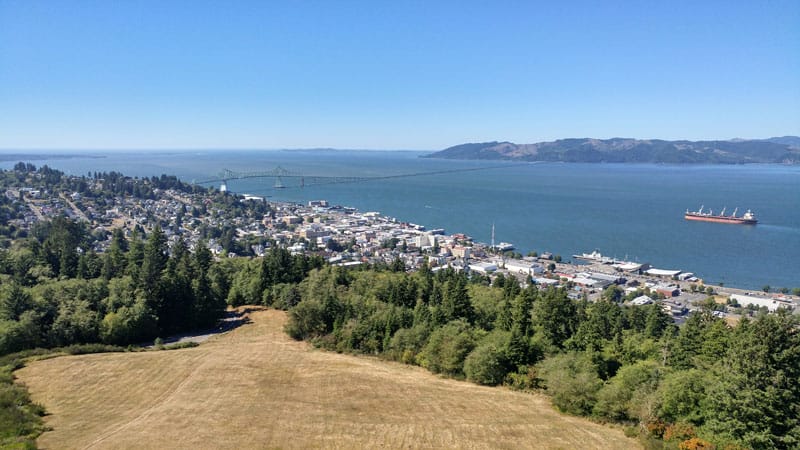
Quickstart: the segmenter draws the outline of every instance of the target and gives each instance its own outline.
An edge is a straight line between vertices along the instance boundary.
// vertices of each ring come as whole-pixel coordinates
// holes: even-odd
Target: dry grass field
[[[72,356],[34,362],[15,374],[28,385],[34,400],[43,404],[50,414],[45,421],[53,430],[42,435],[37,443],[43,448],[193,448],[565,448],[636,448],[638,443],[625,437],[621,431],[555,412],[545,397],[440,378],[416,367],[317,350],[307,344],[291,340],[281,331],[287,315],[277,310],[250,311],[251,323],[212,339],[198,347],[172,351]]]

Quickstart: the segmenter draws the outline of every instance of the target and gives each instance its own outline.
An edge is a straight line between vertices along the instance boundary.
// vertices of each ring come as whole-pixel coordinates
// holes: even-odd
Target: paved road
[[[65,194],[61,193],[60,196],[72,209],[75,213],[77,215],[83,220],[87,222],[90,222],[88,218],[83,211],[80,210]]]

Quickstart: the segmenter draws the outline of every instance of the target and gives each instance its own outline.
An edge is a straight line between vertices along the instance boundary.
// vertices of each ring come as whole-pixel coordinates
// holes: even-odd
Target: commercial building
[[[504,266],[505,269],[512,273],[528,275],[540,274],[544,272],[544,267],[540,264],[523,260],[511,259],[505,261]]]
[[[780,308],[791,308],[794,306],[791,302],[770,298],[764,298],[738,294],[730,294],[730,300],[735,302],[744,307],[751,305],[759,308],[766,307],[771,312],[773,312]]]

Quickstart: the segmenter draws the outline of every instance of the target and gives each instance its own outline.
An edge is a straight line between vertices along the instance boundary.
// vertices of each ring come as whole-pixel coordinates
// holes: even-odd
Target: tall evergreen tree
[[[539,294],[533,309],[533,325],[546,341],[557,348],[562,348],[565,341],[575,333],[579,325],[576,305],[567,297],[566,290],[549,288]]]
[[[17,283],[13,282],[6,285],[0,293],[0,320],[10,320],[15,321],[19,320],[22,314],[27,311],[32,309],[34,305],[31,297],[27,290]]]
[[[168,260],[165,268],[161,273],[158,289],[156,295],[160,298],[152,303],[159,320],[159,326],[161,330],[168,334],[189,329],[194,326],[194,292],[192,286],[192,281],[194,277],[189,253],[183,241],[178,240],[172,247],[172,255]]]
[[[110,245],[106,257],[107,263],[103,263],[108,266],[107,270],[104,266],[104,276],[108,279],[118,276],[125,272],[126,264],[125,255],[128,250],[128,243],[123,232],[119,227],[113,231]]]
[[[144,259],[144,244],[141,239],[137,230],[135,228],[132,234],[128,253],[127,251],[126,274],[131,276],[135,283],[139,281],[142,263]]]
[[[468,323],[473,323],[475,316],[474,310],[471,303],[467,289],[467,279],[465,274],[456,274],[447,283],[442,302],[442,311],[447,321],[459,319],[464,319]]]
[[[800,447],[800,385],[797,381],[800,377],[800,320],[784,310],[774,314],[763,315],[751,322],[745,320],[735,329],[729,351],[719,367],[719,383],[711,387],[708,428],[716,434],[732,438],[751,448],[758,449],[778,448],[787,449]]]
[[[151,232],[144,247],[143,257],[139,282],[145,293],[149,296],[155,293],[158,281],[162,272],[166,266],[167,260],[167,246],[166,239],[159,225],[157,225]]]
[[[512,312],[512,327],[518,327],[521,334],[526,337],[530,337],[532,334],[532,312],[537,293],[535,286],[531,286],[518,294],[514,300]]]

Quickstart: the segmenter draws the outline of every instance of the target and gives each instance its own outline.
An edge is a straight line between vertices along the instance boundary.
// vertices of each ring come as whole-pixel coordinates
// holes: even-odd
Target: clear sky
[[[0,149],[47,148],[96,149],[117,148],[289,148],[438,149],[466,142],[501,140],[526,143],[569,137],[695,139],[759,138],[800,133],[800,1],[493,1],[164,1],[0,0]]]

